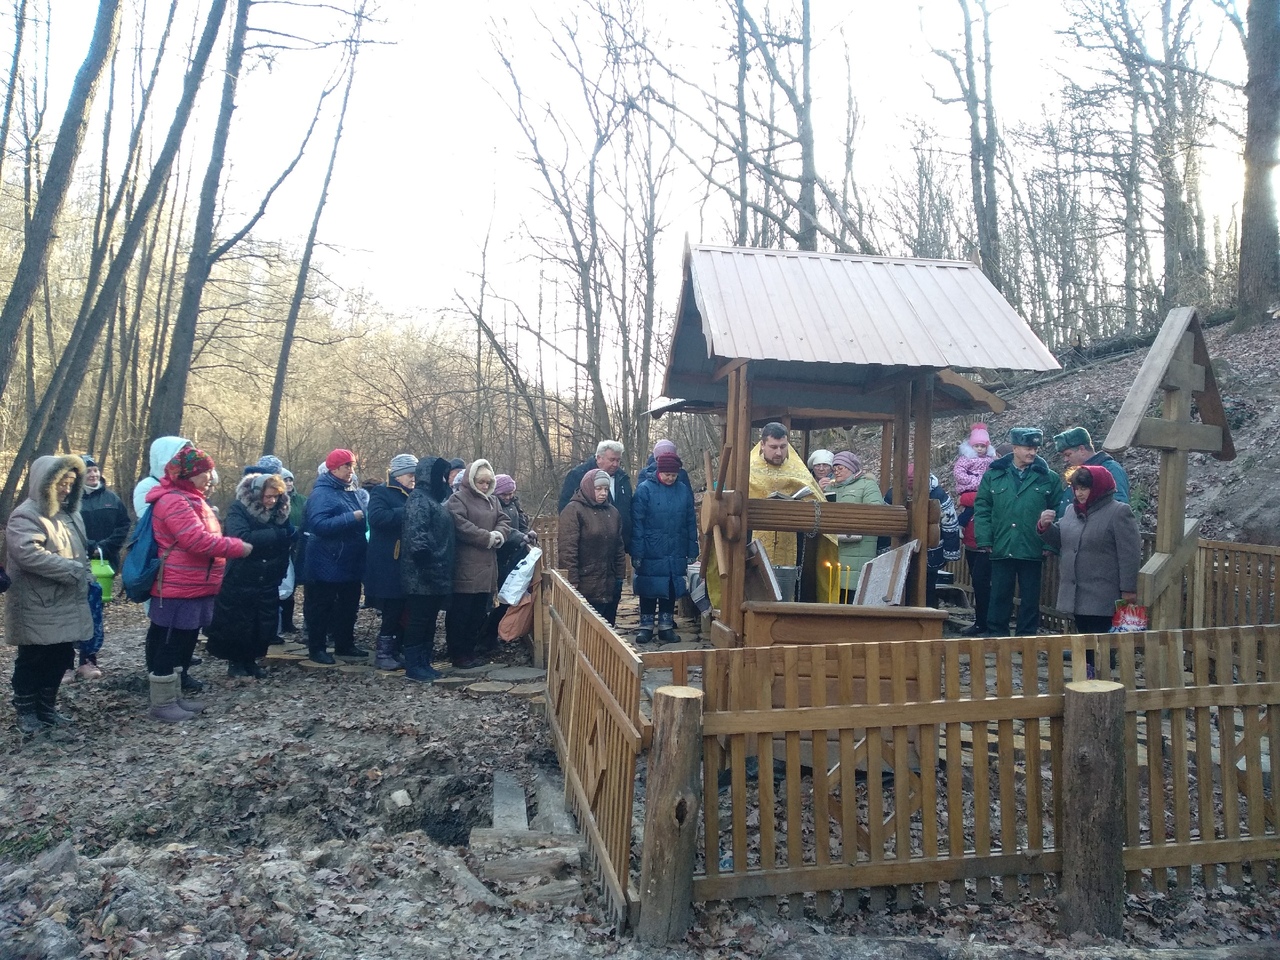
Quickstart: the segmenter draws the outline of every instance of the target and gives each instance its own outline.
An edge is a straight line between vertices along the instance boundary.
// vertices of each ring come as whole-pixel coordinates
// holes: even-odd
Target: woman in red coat
[[[161,483],[146,494],[155,539],[162,564],[152,589],[149,614],[152,624],[147,634],[148,660],[153,666],[150,681],[151,717],[170,723],[188,719],[203,709],[202,704],[181,698],[177,668],[189,662],[201,629],[211,623],[215,599],[222,583],[227,558],[248,557],[253,547],[242,540],[222,536],[220,523],[205,498],[215,464],[203,451],[187,444],[167,463]]]

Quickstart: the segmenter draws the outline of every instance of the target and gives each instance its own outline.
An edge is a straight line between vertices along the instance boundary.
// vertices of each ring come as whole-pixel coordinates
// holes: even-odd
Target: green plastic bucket
[[[112,590],[115,576],[115,572],[110,563],[100,558],[93,558],[90,562],[91,573],[101,586],[103,603],[110,602],[112,598]]]

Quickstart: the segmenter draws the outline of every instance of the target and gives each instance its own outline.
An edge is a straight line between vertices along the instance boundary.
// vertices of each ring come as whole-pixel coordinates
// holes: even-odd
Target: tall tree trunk
[[[210,156],[200,194],[189,257],[177,314],[173,327],[167,363],[152,400],[148,437],[180,435],[188,374],[190,369],[203,292],[214,262],[212,252],[217,201],[235,102],[238,81],[242,66],[251,0],[238,0],[233,31],[227,54],[219,116],[213,134]]]
[[[119,32],[120,0],[100,0],[94,31],[87,57],[78,71],[31,220],[27,227],[22,255],[8,295],[0,312],[0,397],[4,396],[12,370],[19,331],[46,273],[57,220],[68,193],[74,168],[86,135],[92,106],[102,73],[115,47]],[[9,498],[3,498],[6,509]]]
[[[40,450],[51,449],[51,436],[62,431],[98,340],[116,303],[119,291],[158,199],[166,185],[219,31],[227,0],[213,0],[200,41],[191,58],[182,93],[166,138],[135,209],[120,240],[118,250],[91,311],[73,332],[41,402],[31,419],[25,436],[0,496],[0,513],[8,513],[26,464]]]
[[[1280,5],[1273,0],[1251,0],[1248,7],[1246,49],[1248,64],[1248,78],[1246,86],[1247,120],[1244,152],[1245,180],[1241,217],[1240,253],[1236,328],[1241,329],[1261,323],[1269,317],[1271,308],[1280,297],[1280,233],[1273,179],[1277,165],[1276,152],[1280,137],[1280,14]]]
[[[22,49],[25,35],[27,0],[18,0],[15,6],[15,31],[13,52],[9,74],[9,80],[0,117],[0,174],[2,174],[4,160],[7,153],[7,149],[13,105],[17,88]]]
[[[359,32],[363,19],[363,4],[357,17],[355,34],[350,42],[350,59],[341,108],[326,171],[301,260],[288,314],[285,322],[280,351],[273,383],[262,451],[264,455],[275,453],[281,411],[291,350],[302,303],[305,297],[310,265],[340,146],[361,43]]]

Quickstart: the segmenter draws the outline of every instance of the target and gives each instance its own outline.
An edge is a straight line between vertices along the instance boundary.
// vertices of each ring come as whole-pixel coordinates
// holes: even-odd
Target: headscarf
[[[1107,496],[1116,493],[1116,484],[1113,476],[1105,467],[1094,465],[1082,465],[1078,470],[1087,470],[1092,481],[1089,495],[1083,505],[1073,499],[1073,505],[1077,515],[1083,519],[1096,502]]]
[[[203,451],[192,445],[188,445],[177,452],[170,460],[165,467],[165,476],[172,481],[188,481],[193,477],[203,473],[213,472],[214,468],[214,461]]]
[[[581,493],[589,505],[595,505],[595,488],[600,487],[610,487],[610,475],[601,468],[592,468],[585,473],[579,485]]]

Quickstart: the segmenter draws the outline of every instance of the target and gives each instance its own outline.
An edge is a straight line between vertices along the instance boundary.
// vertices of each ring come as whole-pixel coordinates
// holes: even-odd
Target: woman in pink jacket
[[[152,623],[147,635],[148,661],[154,668],[150,675],[151,717],[169,723],[191,718],[204,708],[199,702],[182,699],[176,668],[190,661],[201,628],[210,625],[216,596],[221,586],[227,558],[247,557],[253,548],[246,541],[222,536],[218,519],[205,499],[215,465],[210,456],[189,444],[180,449],[167,464],[159,484],[145,495],[152,514],[152,528],[162,563],[152,590],[149,615]]]

